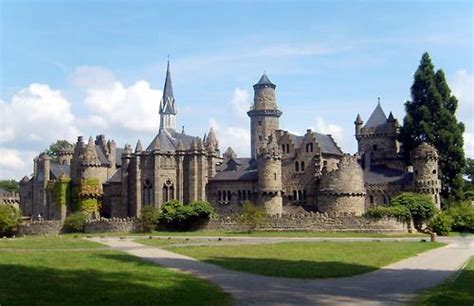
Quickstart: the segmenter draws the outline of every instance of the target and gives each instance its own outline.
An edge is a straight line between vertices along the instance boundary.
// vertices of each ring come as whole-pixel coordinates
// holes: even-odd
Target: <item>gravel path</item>
[[[262,276],[227,270],[217,266],[198,261],[192,258],[171,252],[155,247],[144,246],[129,239],[109,238],[94,238],[93,240],[163,266],[190,273],[218,284],[225,291],[231,293],[235,301],[235,305],[385,305],[404,304],[412,299],[416,291],[435,286],[454,274],[474,253],[474,237],[462,237],[446,239],[448,246],[432,250],[411,258],[390,265],[376,271],[352,277],[317,280],[304,280]],[[259,238],[259,240],[301,241],[304,239],[292,238]],[[336,241],[347,240],[339,238],[324,238],[324,240]],[[364,238],[351,238],[350,241],[359,241]],[[317,240],[314,238],[305,238],[304,241]],[[375,240],[386,240],[382,238]]]

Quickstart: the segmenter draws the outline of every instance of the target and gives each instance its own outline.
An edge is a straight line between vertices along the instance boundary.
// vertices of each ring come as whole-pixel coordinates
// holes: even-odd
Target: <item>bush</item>
[[[142,232],[150,232],[156,229],[157,224],[160,217],[160,210],[152,206],[146,206],[141,209],[141,211],[140,216],[137,221],[138,221],[139,230]]]
[[[397,219],[402,221],[406,221],[410,220],[411,216],[410,212],[407,207],[401,206],[377,206],[369,208],[365,214],[365,216],[376,218],[388,217],[392,217],[397,218]]]
[[[262,225],[267,215],[264,208],[257,206],[250,202],[245,202],[243,205],[242,212],[237,219],[238,223],[246,227],[249,233],[253,231],[258,227]]]
[[[164,204],[161,209],[161,213],[159,219],[159,223],[169,228],[176,229],[190,229],[198,227],[203,223],[210,219],[210,217],[214,214],[214,210],[208,202],[202,201],[195,201],[188,205],[185,205],[177,200],[173,200]]]
[[[428,226],[431,230],[441,236],[447,236],[451,232],[451,228],[453,223],[453,218],[447,214],[445,213],[439,213],[431,220]]]
[[[390,206],[401,206],[405,207],[409,210],[414,223],[415,228],[422,231],[422,224],[429,220],[435,215],[437,210],[434,205],[430,196],[421,194],[409,193],[403,193],[391,199]]]
[[[21,221],[21,214],[19,210],[14,207],[10,205],[0,205],[0,236],[11,236],[18,230],[18,226]]]
[[[64,224],[64,230],[68,232],[83,232],[85,223],[89,216],[82,212],[76,212],[66,217]]]
[[[453,220],[452,229],[453,231],[464,232],[474,232],[474,207],[468,202],[462,202],[464,203],[453,204],[446,212]]]

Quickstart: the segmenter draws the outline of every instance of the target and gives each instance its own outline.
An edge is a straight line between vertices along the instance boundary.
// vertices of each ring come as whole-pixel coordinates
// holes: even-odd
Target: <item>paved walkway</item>
[[[260,276],[228,270],[155,247],[144,246],[128,239],[110,238],[94,238],[94,240],[163,266],[191,273],[201,278],[206,279],[219,285],[223,290],[233,295],[236,305],[394,305],[407,303],[413,297],[415,291],[435,286],[454,274],[474,253],[474,237],[452,238],[446,241],[450,243],[448,246],[432,250],[385,267],[376,271],[352,277],[318,280],[307,280]],[[289,238],[277,238],[286,241],[301,241],[301,239]],[[341,241],[337,238],[325,238],[323,240]],[[264,240],[271,240],[275,238],[258,238]]]

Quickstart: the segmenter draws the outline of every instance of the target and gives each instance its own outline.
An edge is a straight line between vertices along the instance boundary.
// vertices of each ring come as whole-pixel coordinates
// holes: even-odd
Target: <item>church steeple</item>
[[[160,115],[160,129],[175,129],[177,109],[175,100],[173,92],[169,60],[167,64],[167,69],[165,82],[163,92],[163,96],[160,102],[160,107],[159,111]]]

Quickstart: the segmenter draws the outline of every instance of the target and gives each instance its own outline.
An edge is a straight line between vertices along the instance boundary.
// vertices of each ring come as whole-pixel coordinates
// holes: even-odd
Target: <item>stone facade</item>
[[[183,128],[179,133],[176,129],[177,107],[168,63],[163,96],[159,104],[160,123],[157,134],[146,148],[138,139],[134,151],[129,144],[119,149],[113,140],[106,140],[102,134],[85,143],[82,136],[72,148],[65,148],[59,153],[58,161],[54,162],[44,153],[35,159],[33,176],[24,178],[21,182],[21,204],[23,212],[34,219],[60,220],[78,207],[69,203],[80,201],[79,208],[109,218],[137,217],[144,206],[150,205],[158,208],[165,203],[174,199],[187,203],[197,200],[208,200],[220,215],[231,215],[239,212],[244,202],[249,201],[262,206],[269,215],[277,216],[294,212],[321,212],[331,214],[346,214],[357,219],[371,206],[388,204],[391,198],[404,191],[415,191],[432,195],[434,201],[439,207],[438,155],[432,147],[422,143],[411,155],[411,168],[403,158],[403,149],[397,139],[400,126],[392,113],[387,118],[379,102],[366,124],[358,114],[354,124],[359,151],[352,156],[343,153],[331,136],[309,130],[303,135],[298,135],[279,129],[279,119],[283,113],[278,107],[275,84],[264,74],[254,86],[254,102],[248,114],[250,120],[251,148],[250,157],[238,157],[230,147],[221,155],[217,136],[213,128],[202,138],[186,134]],[[66,177],[70,178],[68,205],[64,204],[55,187]]]

